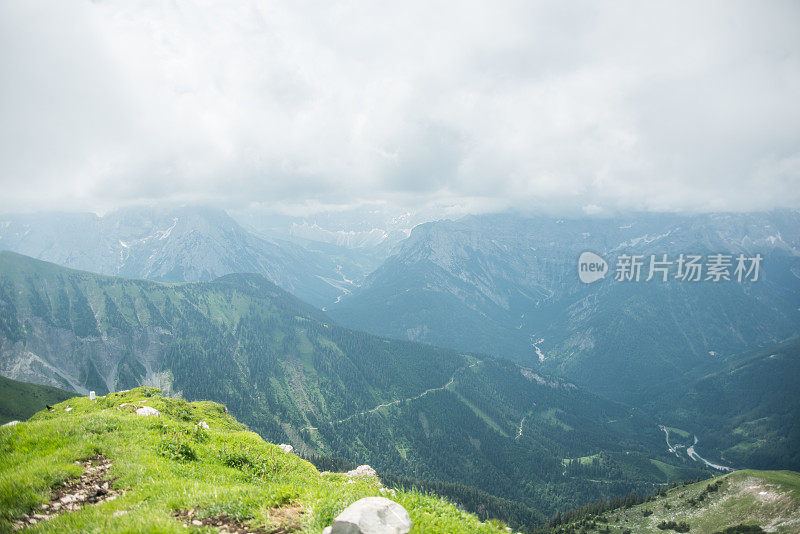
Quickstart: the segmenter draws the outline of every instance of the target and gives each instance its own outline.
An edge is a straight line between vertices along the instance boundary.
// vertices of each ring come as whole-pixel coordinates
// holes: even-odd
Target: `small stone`
[[[209,425],[205,422],[207,421],[201,421],[196,425],[198,429],[209,429]]]
[[[136,414],[142,416],[160,416],[160,412],[156,409],[148,406],[142,406],[136,410]]]
[[[198,520],[192,520],[192,525],[197,526],[202,526],[202,522]]]
[[[71,406],[67,406],[65,409],[66,412],[70,412],[73,408]]]
[[[286,453],[290,453],[294,450],[293,449],[292,445],[286,444],[281,444],[277,446]]]
[[[20,423],[21,422],[17,420],[13,420],[3,424],[2,427],[8,427],[16,425]]]
[[[119,511],[115,511],[112,515],[112,517],[119,517],[125,515],[129,513],[129,511],[125,510],[117,510]]]
[[[94,401],[96,400],[96,396],[95,391],[90,391],[89,394],[89,399],[90,401]]]

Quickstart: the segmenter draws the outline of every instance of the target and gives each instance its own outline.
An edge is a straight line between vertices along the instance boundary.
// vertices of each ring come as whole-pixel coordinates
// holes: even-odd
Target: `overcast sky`
[[[444,209],[478,212],[510,208],[592,213],[619,210],[750,210],[800,206],[800,2],[495,2],[303,2],[3,0],[0,6],[0,212],[53,209],[105,211],[125,204],[148,202],[208,203],[231,209],[316,210],[375,201],[403,207],[440,206]]]

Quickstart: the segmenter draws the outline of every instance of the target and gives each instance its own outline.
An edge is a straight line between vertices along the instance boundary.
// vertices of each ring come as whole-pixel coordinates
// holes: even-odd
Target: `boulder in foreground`
[[[366,497],[355,502],[346,508],[340,515],[336,517],[328,532],[332,534],[405,534],[410,531],[412,524],[409,514],[401,505],[389,499],[382,497]]]

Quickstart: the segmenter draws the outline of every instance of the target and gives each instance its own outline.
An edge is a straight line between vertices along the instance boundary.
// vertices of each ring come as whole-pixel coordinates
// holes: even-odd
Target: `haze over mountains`
[[[368,276],[360,289],[328,311],[343,324],[381,334],[496,354],[563,375],[601,393],[623,400],[645,401],[654,387],[691,370],[714,369],[718,358],[800,334],[800,213],[789,210],[758,214],[732,214],[688,216],[643,214],[612,219],[560,219],[506,215],[474,216],[455,221],[437,221],[418,226],[381,267]],[[615,282],[613,258],[623,253],[676,259],[681,254],[760,254],[764,257],[760,281],[753,283],[731,281],[691,283],[673,280],[645,282],[646,266],[640,282]],[[577,257],[587,249],[607,258],[613,272],[603,281],[590,285],[580,283],[577,276]]]
[[[146,384],[191,398],[212,398],[229,406],[239,418],[270,440],[289,442],[308,453],[339,456],[395,474],[464,484],[529,505],[545,515],[587,502],[718,470],[711,466],[800,469],[798,377],[800,318],[800,214],[796,211],[688,216],[643,214],[614,218],[561,219],[504,214],[423,223],[408,233],[397,227],[349,233],[314,221],[294,222],[280,231],[247,230],[224,212],[205,208],[127,209],[100,217],[86,213],[0,216],[0,247],[54,263],[44,263],[9,252],[0,253],[0,375],[82,392],[105,392]],[[578,281],[577,256],[590,249],[612,262],[618,254],[762,254],[760,280],[740,282],[616,282],[612,276],[589,286]]]
[[[367,463],[384,479],[383,497],[409,504],[415,523],[408,534],[458,533],[480,515],[482,531],[506,531],[493,517],[531,533],[796,531],[800,526],[800,473],[800,445],[800,7],[800,3],[502,2],[379,2],[6,0],[0,8],[0,416],[33,419],[0,429],[0,533],[29,524],[47,531],[192,531],[234,519],[252,530],[322,532],[358,493],[343,473]],[[121,498],[40,524],[35,516],[98,453],[111,462],[109,486]],[[239,432],[239,422],[325,471]],[[165,416],[144,420],[123,412],[148,401]],[[455,500],[454,507],[403,489],[414,487]],[[99,396],[57,403],[64,394]]]
[[[170,282],[208,281],[230,273],[259,273],[306,301],[323,307],[354,286],[350,280],[362,274],[359,268],[352,262],[310,250],[289,241],[265,238],[247,231],[222,210],[193,208],[133,208],[116,211],[101,217],[91,214],[10,215],[0,218],[0,250],[10,250],[69,267],[106,274]]]

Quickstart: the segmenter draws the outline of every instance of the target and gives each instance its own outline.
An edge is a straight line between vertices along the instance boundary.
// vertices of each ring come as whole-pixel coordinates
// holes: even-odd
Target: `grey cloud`
[[[286,2],[163,3],[154,1],[10,0],[0,3],[0,66],[5,78],[0,90],[0,209],[104,209],[129,203],[159,201],[200,202],[238,209],[253,203],[265,206],[350,205],[368,201],[480,211],[508,208],[580,210],[742,210],[800,206],[800,83],[800,5],[795,2],[615,3],[520,2],[484,3],[406,2],[401,4]]]

